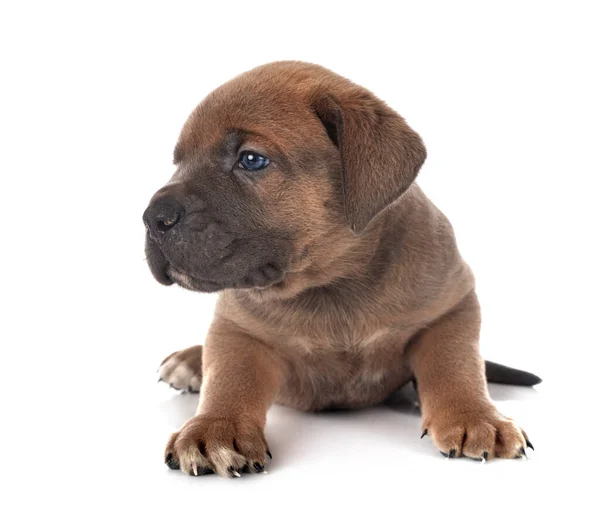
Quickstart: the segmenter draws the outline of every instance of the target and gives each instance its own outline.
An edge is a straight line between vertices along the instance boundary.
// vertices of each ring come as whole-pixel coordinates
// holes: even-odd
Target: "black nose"
[[[146,226],[150,231],[151,234],[158,235],[163,234],[175,226],[180,221],[184,214],[184,207],[172,197],[165,196],[153,200],[143,215],[143,220]]]

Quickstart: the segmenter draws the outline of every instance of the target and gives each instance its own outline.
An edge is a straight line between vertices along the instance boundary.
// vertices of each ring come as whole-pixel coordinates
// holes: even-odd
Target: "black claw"
[[[190,384],[188,387],[188,392],[191,393],[193,392],[193,390]]]
[[[422,431],[421,439],[428,434],[428,429],[424,429],[423,433]]]
[[[258,462],[255,462],[253,465],[255,472],[259,473],[263,471],[264,470],[264,466]]]
[[[522,456],[526,456],[525,448],[521,447],[520,450],[519,450]]]
[[[158,383],[162,382],[162,378],[159,377],[158,381],[156,382]]]
[[[268,449],[266,452],[266,453],[271,460],[273,458],[271,453]]]
[[[173,470],[177,470],[181,468],[180,467],[178,460],[174,457],[172,453],[168,453],[165,459],[165,463],[169,468]]]
[[[534,448],[531,442],[527,439],[526,442],[527,447],[532,448],[530,449],[534,450]]]
[[[456,455],[456,449],[451,449],[448,455],[449,458],[454,458]]]
[[[488,452],[486,451],[484,452],[483,453],[482,458],[487,461],[488,459]]]
[[[440,451],[441,455],[442,455],[446,458],[450,457],[449,456],[448,454],[442,451]]]

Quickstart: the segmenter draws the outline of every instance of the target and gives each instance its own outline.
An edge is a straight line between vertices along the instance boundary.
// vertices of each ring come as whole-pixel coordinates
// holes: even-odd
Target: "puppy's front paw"
[[[187,391],[191,393],[196,393],[200,391],[202,379],[202,346],[198,345],[171,354],[162,362],[159,368],[159,380],[168,384],[175,389]]]
[[[237,477],[245,470],[256,473],[263,472],[267,457],[272,458],[261,427],[240,419],[217,418],[205,415],[198,415],[187,421],[179,432],[172,434],[165,451],[165,463],[172,469],[180,469],[187,474],[197,476],[214,472],[226,477]]]
[[[482,461],[496,457],[505,458],[521,458],[525,456],[525,447],[533,447],[524,431],[517,426],[512,420],[503,416],[492,407],[481,411],[463,411],[457,410],[434,413],[424,421],[424,428],[423,435],[430,436],[434,444],[444,456],[451,458],[462,456]]]

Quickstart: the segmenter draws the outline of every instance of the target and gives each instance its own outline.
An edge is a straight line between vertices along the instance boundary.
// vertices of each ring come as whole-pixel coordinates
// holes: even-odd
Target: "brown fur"
[[[202,381],[199,411],[167,444],[166,463],[189,474],[211,470],[230,477],[243,468],[261,472],[268,454],[263,432],[268,407],[274,402],[304,410],[359,407],[379,403],[412,378],[417,380],[424,428],[445,455],[483,458],[522,456],[527,439],[520,429],[496,411],[488,396],[483,363],[478,350],[480,318],[472,273],[459,254],[450,223],[414,182],[427,153],[421,140],[399,115],[363,88],[319,66],[296,62],[281,62],[263,66],[235,78],[210,94],[188,118],[174,153],[178,169],[169,185],[156,195],[154,201],[168,193],[178,197],[189,209],[219,193],[219,186],[243,189],[246,199],[217,200],[220,217],[203,230],[212,232],[207,244],[235,230],[242,215],[247,222],[236,238],[251,237],[243,256],[231,255],[206,277],[206,262],[198,260],[202,249],[185,230],[174,231],[172,242],[158,235],[148,241],[151,268],[166,271],[161,277],[198,291],[221,291],[203,353],[199,346],[175,354],[163,363],[161,377],[167,381],[177,365],[188,367],[190,376]],[[232,129],[241,131],[245,147],[270,156],[273,164],[260,175],[235,171],[231,183],[213,172],[217,154],[226,154],[223,143]],[[266,261],[265,256],[285,256],[271,278],[248,261]],[[278,247],[274,255],[254,241],[268,235]],[[211,164],[211,191],[198,191],[207,175]],[[209,262],[226,256],[220,252],[206,257]]]

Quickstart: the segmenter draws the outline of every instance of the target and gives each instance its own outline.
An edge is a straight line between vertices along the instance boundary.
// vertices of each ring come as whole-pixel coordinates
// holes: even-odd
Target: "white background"
[[[0,485],[6,507],[119,508],[392,507],[426,506],[523,508],[547,502],[588,509],[599,501],[591,483],[597,457],[597,363],[599,284],[597,264],[599,143],[598,17],[591,2],[298,2],[196,2],[192,4],[143,2],[6,2],[0,7],[1,262],[1,434]],[[215,298],[157,284],[144,262],[141,215],[152,193],[170,178],[172,149],[186,116],[207,92],[244,70],[277,59],[300,59],[322,64],[373,90],[401,113],[423,137],[430,153],[418,182],[452,221],[463,255],[476,273],[484,317],[481,345],[484,357],[538,372],[545,380],[537,389],[490,388],[500,408],[526,428],[537,450],[529,461],[495,461],[484,466],[464,460],[444,460],[427,439],[420,440],[418,414],[383,408],[330,415],[308,415],[278,407],[269,412],[267,434],[274,456],[268,473],[229,481],[212,476],[194,479],[169,470],[161,463],[164,441],[195,409],[196,397],[180,396],[155,382],[157,364],[171,351],[203,341]]]

